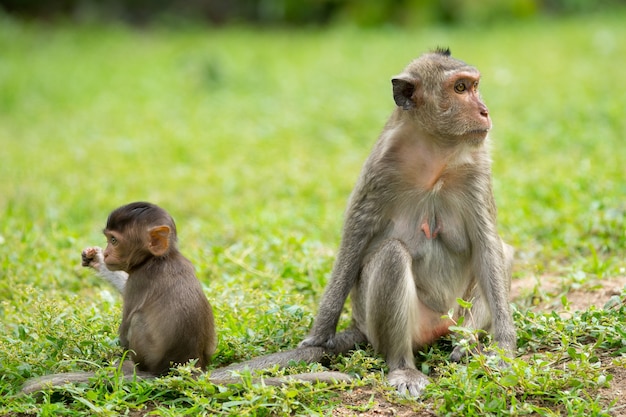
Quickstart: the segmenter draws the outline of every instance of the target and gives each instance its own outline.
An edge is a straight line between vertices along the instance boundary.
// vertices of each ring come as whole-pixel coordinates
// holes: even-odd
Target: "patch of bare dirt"
[[[626,277],[616,277],[588,284],[579,289],[568,289],[561,278],[552,276],[532,277],[516,279],[511,283],[511,299],[519,305],[528,307],[535,311],[557,311],[563,309],[561,296],[565,295],[569,304],[569,311],[583,311],[592,306],[600,308],[613,296],[620,295],[622,290],[626,285]]]
[[[626,367],[608,364],[608,371],[613,377],[612,381],[609,384],[609,388],[603,388],[599,390],[599,395],[606,400],[607,406],[610,402],[615,401],[615,405],[613,406],[611,415],[614,417],[626,417],[626,401],[625,397],[626,393]]]
[[[342,405],[333,410],[333,416],[345,417],[354,416],[389,417],[395,416],[400,417],[432,417],[437,415],[427,409],[427,405],[423,404],[418,401],[404,400],[404,404],[395,403],[388,400],[383,393],[373,388],[367,387],[360,387],[348,392],[342,393]]]

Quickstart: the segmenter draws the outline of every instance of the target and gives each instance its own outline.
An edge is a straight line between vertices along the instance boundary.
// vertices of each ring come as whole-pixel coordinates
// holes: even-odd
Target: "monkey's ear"
[[[412,78],[405,74],[402,74],[392,78],[393,96],[396,105],[403,108],[404,110],[408,110],[417,106],[414,95],[419,85],[419,79]]]
[[[155,256],[161,256],[167,253],[169,246],[170,232],[170,228],[165,225],[153,227],[149,231],[149,249],[151,253]]]

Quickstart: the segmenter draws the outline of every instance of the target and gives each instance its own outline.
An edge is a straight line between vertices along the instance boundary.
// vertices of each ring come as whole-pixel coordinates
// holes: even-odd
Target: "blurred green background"
[[[117,19],[137,24],[159,21],[193,20],[214,25],[223,25],[229,23],[249,23],[261,25],[323,25],[331,23],[354,24],[361,26],[375,26],[383,24],[420,25],[436,23],[478,25],[504,19],[509,20],[526,19],[542,15],[559,15],[597,11],[625,4],[623,0],[325,0],[118,0],[108,1],[86,0],[61,0],[53,1],[31,0],[1,0],[0,5],[7,13],[44,19],[61,18],[82,21],[97,19]]]
[[[389,79],[420,53],[438,46],[449,46],[454,56],[476,66],[482,73],[481,92],[493,118],[492,142],[494,191],[499,208],[499,233],[517,249],[514,279],[538,283],[518,300],[519,370],[515,413],[531,402],[572,415],[592,415],[607,404],[599,393],[608,365],[570,354],[568,349],[621,357],[625,315],[619,310],[596,310],[584,318],[535,320],[526,307],[550,297],[539,284],[548,279],[556,282],[552,297],[576,288],[593,289],[626,274],[626,117],[626,24],[626,10],[620,2],[569,1],[317,2],[109,2],[69,1],[60,2],[0,1],[0,213],[0,410],[35,413],[39,406],[32,398],[13,397],[25,379],[47,373],[102,367],[121,355],[116,338],[121,302],[108,285],[80,266],[81,248],[106,242],[100,231],[110,210],[133,200],[149,200],[166,208],[177,221],[181,251],[193,262],[215,311],[220,340],[214,367],[295,346],[307,333],[336,255],[346,202],[364,161],[394,106]],[[446,342],[418,359],[438,377],[451,368],[453,382],[482,397],[478,399],[434,383],[430,394],[450,397],[449,407],[491,407],[494,401],[511,402],[511,389],[493,383],[494,391],[485,390],[485,378],[464,378],[447,363]],[[116,416],[152,403],[139,394],[150,391],[158,399],[163,389],[155,382],[111,392],[105,376],[99,388],[89,393],[92,404]],[[46,397],[49,414],[92,415],[80,387],[62,397]],[[385,364],[371,351],[350,356],[349,369],[365,378],[380,378]],[[320,405],[317,388],[311,398],[273,392],[267,396],[280,405],[301,400],[300,414]],[[197,400],[191,406],[210,414],[251,390],[227,389],[210,407]],[[173,376],[168,406],[186,408],[178,399],[197,389],[194,381],[181,390]],[[536,371],[552,385],[533,392]],[[519,368],[532,352],[545,364]],[[342,314],[341,327],[349,323],[349,303]],[[590,336],[589,328],[597,325],[600,336]],[[175,409],[170,415],[197,412]]]

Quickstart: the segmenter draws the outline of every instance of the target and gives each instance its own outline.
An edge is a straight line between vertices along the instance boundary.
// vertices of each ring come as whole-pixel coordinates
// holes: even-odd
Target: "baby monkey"
[[[156,375],[167,373],[171,366],[195,360],[198,367],[205,369],[216,348],[217,340],[212,309],[195,274],[193,264],[178,251],[176,228],[173,218],[162,208],[148,202],[135,202],[116,209],[110,214],[103,232],[107,239],[107,245],[103,252],[99,247],[86,248],[82,253],[82,265],[96,269],[100,275],[112,283],[123,295],[123,314],[119,332],[120,345],[130,352],[130,356],[138,370]]]
[[[98,274],[114,285],[123,296],[123,314],[119,332],[120,344],[129,352],[131,360],[121,364],[125,379],[154,377],[167,373],[172,366],[195,360],[198,367],[204,371],[216,349],[217,340],[212,309],[195,274],[193,265],[177,249],[176,227],[173,219],[165,210],[151,203],[135,202],[118,208],[110,214],[103,232],[107,239],[107,248],[89,247],[82,251],[82,265],[97,270]],[[242,380],[232,374],[247,369],[253,371],[267,368],[277,365],[282,368],[299,361],[310,363],[320,361],[326,354],[325,349],[318,347],[306,347],[264,356],[211,371],[209,380],[216,384],[238,383]],[[94,372],[73,372],[41,376],[27,381],[21,390],[24,395],[70,383],[84,383],[94,376]],[[351,376],[338,372],[314,372],[280,377],[263,378],[262,382],[268,385],[282,385],[292,380],[303,382],[326,382],[351,381]],[[262,381],[255,377],[254,382]]]

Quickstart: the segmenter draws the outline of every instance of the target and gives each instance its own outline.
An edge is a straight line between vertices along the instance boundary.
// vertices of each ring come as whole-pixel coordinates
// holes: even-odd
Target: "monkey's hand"
[[[299,344],[300,347],[312,347],[317,346],[325,348],[332,351],[334,350],[336,345],[335,340],[335,332],[328,334],[312,333]]]
[[[326,333],[313,330],[309,336],[301,342],[300,347],[322,347],[326,350],[336,354],[345,354],[350,351],[355,349],[356,346],[367,343],[367,338],[361,331],[354,327],[351,327],[347,329],[340,332],[341,333],[330,332],[324,337],[316,337],[316,335],[323,335]]]
[[[82,266],[87,267],[93,268],[97,271],[100,271],[100,266],[104,264],[104,259],[101,247],[88,247],[83,250],[81,254],[82,260]]]
[[[124,293],[126,282],[127,282],[128,274],[123,271],[110,271],[104,262],[103,250],[99,247],[88,247],[83,250],[81,254],[82,258],[82,266],[92,268],[97,271],[99,276],[110,282],[122,295]]]

